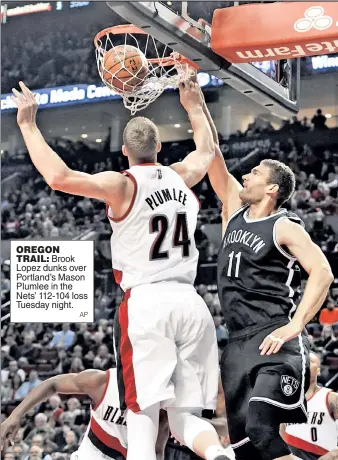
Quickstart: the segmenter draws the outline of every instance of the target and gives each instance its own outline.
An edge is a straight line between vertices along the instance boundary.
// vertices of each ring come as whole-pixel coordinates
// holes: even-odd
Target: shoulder
[[[125,187],[132,183],[133,175],[128,171],[117,172],[113,171],[105,171],[96,174],[92,176],[102,186],[106,188],[120,188]]]
[[[304,228],[306,226],[305,225],[302,219],[295,213],[286,209],[282,208],[277,214],[276,224],[285,226],[289,225],[289,228],[291,228],[290,224],[294,224],[299,225]]]
[[[338,393],[337,393],[333,391],[329,391],[328,394],[327,399],[329,406],[329,407],[331,410],[334,409],[338,412]]]
[[[83,372],[88,372],[88,374],[87,376],[91,384],[105,384],[108,378],[108,371],[105,371],[93,369],[91,370],[85,371]]]
[[[133,173],[128,170],[120,172],[108,171],[99,174],[105,174],[102,178],[101,186],[106,192],[106,196],[105,200],[109,207],[112,209],[113,213],[119,215],[120,209],[127,204],[130,204],[135,198],[138,188],[137,181],[134,176]]]
[[[76,375],[76,378],[81,387],[89,389],[94,388],[94,389],[99,387],[100,386],[105,384],[108,378],[108,373],[105,371],[98,370],[94,369],[90,369],[83,371]]]
[[[286,244],[286,242],[295,237],[307,234],[304,227],[305,227],[304,223],[300,217],[296,213],[287,212],[281,216],[276,220],[275,225],[275,231],[278,242],[281,243]]]
[[[293,211],[287,211],[285,217],[291,222],[295,224],[301,225],[304,229],[305,227],[305,225],[303,221],[297,214],[292,212]]]
[[[328,398],[327,400],[328,404],[328,408],[330,412],[330,413],[334,420],[338,420],[338,393],[332,391],[328,393]]]
[[[334,392],[335,391],[330,391],[329,394],[328,398],[330,402],[331,401],[338,402],[338,393]]]

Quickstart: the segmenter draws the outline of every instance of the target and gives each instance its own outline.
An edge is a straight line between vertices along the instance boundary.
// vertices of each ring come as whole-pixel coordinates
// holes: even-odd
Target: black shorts
[[[302,335],[284,344],[277,354],[261,357],[259,347],[266,336],[276,329],[286,324],[285,319],[282,324],[280,320],[269,323],[268,327],[251,327],[230,335],[230,340],[223,353],[221,360],[221,375],[225,398],[230,439],[233,448],[239,447],[249,440],[245,430],[247,413],[250,409],[249,403],[253,401],[263,402],[274,406],[272,423],[303,423],[307,421],[307,412],[305,394],[309,385],[309,343],[306,335]]]
[[[201,458],[196,454],[186,447],[184,446],[180,446],[179,444],[175,445],[174,443],[170,442],[168,442],[165,449],[164,459],[167,460],[200,460]]]
[[[313,454],[315,453],[305,451],[292,446],[289,446],[292,453],[293,454],[298,458],[304,460],[317,460],[324,454]]]

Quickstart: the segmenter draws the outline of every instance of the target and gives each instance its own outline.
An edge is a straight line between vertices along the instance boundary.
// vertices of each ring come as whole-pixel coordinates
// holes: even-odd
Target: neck
[[[310,399],[315,393],[319,391],[321,387],[319,387],[316,380],[315,382],[311,383],[309,388],[307,392],[306,393],[306,399]]]
[[[267,217],[279,211],[276,208],[275,201],[274,203],[271,199],[267,202],[263,201],[259,203],[251,204],[250,203],[249,212],[249,218],[252,219],[257,219]]]
[[[156,163],[156,158],[151,158],[135,159],[131,158],[133,157],[128,157],[129,167],[145,164],[154,163]]]

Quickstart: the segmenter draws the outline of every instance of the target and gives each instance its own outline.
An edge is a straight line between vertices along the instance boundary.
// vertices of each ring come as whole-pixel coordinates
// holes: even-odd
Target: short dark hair
[[[151,160],[153,162],[157,152],[157,146],[160,141],[158,129],[156,125],[150,120],[144,117],[135,117],[129,121],[124,130],[123,135],[123,141],[128,151],[134,158],[141,162],[145,162]]]
[[[270,172],[269,179],[269,184],[277,184],[279,188],[278,191],[276,204],[278,208],[284,203],[290,199],[295,190],[295,176],[290,167],[283,163],[279,161],[270,159],[265,159],[262,163],[269,168]]]

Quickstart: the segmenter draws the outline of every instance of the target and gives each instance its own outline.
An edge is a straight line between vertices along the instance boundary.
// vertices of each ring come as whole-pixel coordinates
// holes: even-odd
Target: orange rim
[[[114,35],[131,33],[129,34],[140,34],[147,35],[147,33],[141,29],[133,25],[118,25],[120,26],[115,26],[104,29],[97,34],[94,39],[94,43],[97,49],[101,46],[97,43],[102,37],[108,33],[110,33]]]
[[[116,35],[123,34],[136,34],[149,35],[148,33],[134,25],[119,25],[104,29],[97,34],[94,39],[94,44],[97,50],[102,52],[100,48],[99,40],[103,37],[108,34]],[[181,64],[187,64],[197,70],[200,68],[197,64],[181,55],[175,52],[175,58],[171,56],[170,57],[154,58],[147,59],[148,62],[152,64],[158,64],[163,67],[173,65],[178,62]]]

